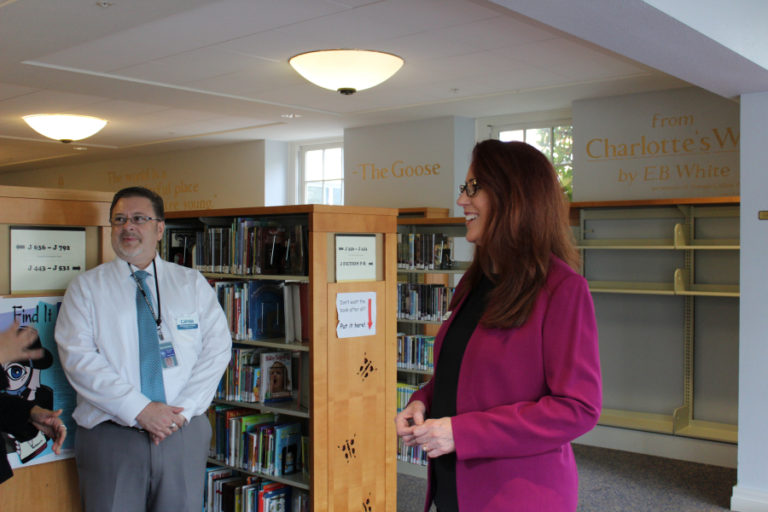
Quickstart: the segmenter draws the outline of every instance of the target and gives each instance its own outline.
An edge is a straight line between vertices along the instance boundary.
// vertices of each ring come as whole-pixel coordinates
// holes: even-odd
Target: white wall
[[[260,141],[232,144],[143,156],[4,174],[0,175],[0,184],[11,185],[110,191],[116,191],[127,186],[144,186],[158,192],[164,199],[167,211],[266,205],[266,191],[269,186],[270,204],[282,204],[286,193],[281,163],[287,161],[287,145],[282,143],[267,143]],[[266,146],[269,150],[269,171],[266,170]],[[280,173],[280,180],[274,177]]]
[[[295,163],[291,153],[291,144],[283,142],[265,141],[264,174],[264,206],[276,206],[290,204],[294,201],[289,196],[289,191],[295,188]]]
[[[454,123],[454,139],[453,141],[454,153],[453,159],[454,163],[454,180],[452,192],[452,198],[453,216],[463,216],[463,209],[456,204],[458,196],[458,186],[465,182],[466,175],[471,161],[471,154],[476,142],[476,130],[474,121],[471,123],[464,121],[458,123]]]
[[[743,512],[768,511],[768,442],[765,437],[768,423],[768,379],[765,374],[768,367],[768,316],[765,309],[768,304],[768,221],[758,221],[758,211],[768,210],[768,135],[768,92],[742,95],[741,100],[741,218],[739,380],[739,414],[738,476],[731,503],[732,509]]]

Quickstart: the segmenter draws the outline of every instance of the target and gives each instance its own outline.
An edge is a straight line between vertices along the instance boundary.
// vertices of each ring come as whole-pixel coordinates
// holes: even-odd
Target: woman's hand
[[[401,437],[407,446],[412,446],[416,444],[413,433],[414,428],[423,424],[426,407],[424,403],[418,400],[413,400],[405,409],[398,413],[395,419],[396,429],[397,435]]]
[[[424,421],[422,425],[412,427],[412,437],[414,445],[420,445],[429,458],[434,458],[446,454],[451,453],[455,451],[455,447],[452,429],[451,417],[445,417],[437,419],[431,419]]]
[[[53,452],[58,455],[61,447],[67,435],[67,429],[59,417],[63,410],[52,411],[35,405],[30,411],[30,421],[38,430],[42,432],[48,437],[54,441],[52,448]]]

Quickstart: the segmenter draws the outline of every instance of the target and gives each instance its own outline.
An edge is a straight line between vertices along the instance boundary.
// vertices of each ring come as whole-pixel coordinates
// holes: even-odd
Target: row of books
[[[434,371],[434,348],[435,336],[430,336],[417,334],[411,335],[403,333],[397,333],[397,367],[403,369]]]
[[[250,347],[233,347],[232,352],[232,357],[215,393],[217,399],[233,401],[271,403],[291,400],[294,387],[293,382],[294,377],[292,365],[293,360],[292,353],[288,351],[276,351],[264,348]]]
[[[227,273],[245,275],[306,275],[308,267],[308,232],[306,224],[298,222],[292,223],[237,217],[230,224],[222,226],[205,225],[202,229],[178,228],[169,227],[167,237],[167,256],[169,260],[204,272]]]
[[[442,233],[398,233],[398,268],[410,270],[441,270],[452,269],[454,265],[453,257],[454,251],[454,243],[453,238]]]
[[[427,466],[428,461],[426,451],[425,453],[420,445],[414,446],[406,446],[402,438],[398,438],[397,459],[406,462],[423,466]]]
[[[453,294],[455,289],[441,284],[407,283],[399,282],[397,286],[398,299],[397,308],[397,318],[405,320],[442,321],[445,317]]]
[[[259,477],[249,476],[243,476],[231,468],[220,466],[210,466],[206,468],[203,512],[309,512],[309,494],[305,491],[290,487],[284,484]]]
[[[420,446],[414,446],[410,447],[405,445],[402,438],[398,438],[397,459],[407,462],[427,466],[427,456]],[[406,407],[413,393],[419,389],[418,386],[410,385],[405,383],[397,382],[397,411],[399,412]]]
[[[308,304],[308,283],[290,282],[271,280],[247,280],[241,281],[209,279],[216,293],[219,302],[225,313],[234,340],[251,340],[285,338],[287,343],[299,343],[309,340]]]
[[[300,421],[279,421],[273,413],[259,413],[251,409],[220,405],[214,405],[209,408],[208,415],[215,432],[208,452],[211,457],[235,468],[272,476],[281,476],[301,472],[305,466],[304,461],[306,454],[304,449],[308,438],[302,435],[302,425]]]

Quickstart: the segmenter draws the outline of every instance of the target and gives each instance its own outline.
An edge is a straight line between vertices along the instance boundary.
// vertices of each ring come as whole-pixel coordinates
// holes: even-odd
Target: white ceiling
[[[291,141],[341,137],[344,128],[449,115],[480,117],[566,108],[576,99],[684,86],[692,83],[726,95],[734,91],[708,82],[694,73],[675,73],[675,51],[643,53],[644,46],[601,25],[589,11],[600,4],[616,6],[615,0],[527,0],[149,0],[0,0],[0,172],[6,172],[224,143],[260,139]],[[405,65],[391,80],[374,88],[348,97],[308,84],[289,67],[287,58],[305,51],[325,48],[365,48],[392,52],[405,58]],[[105,130],[77,145],[45,140],[25,125],[20,116],[40,112],[92,114],[110,121]],[[658,17],[660,26],[672,19],[638,0],[625,0],[627,9]],[[646,27],[628,26],[624,31],[651,34]],[[696,43],[721,48],[703,36]],[[696,62],[693,71],[707,69],[708,62]],[[605,10],[605,16],[619,16],[615,8]]]

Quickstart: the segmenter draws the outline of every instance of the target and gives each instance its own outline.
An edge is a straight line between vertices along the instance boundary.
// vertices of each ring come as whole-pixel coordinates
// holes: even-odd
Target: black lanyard
[[[145,301],[156,324],[159,340],[164,340],[161,329],[161,306],[157,272],[155,260],[152,260],[157,300],[158,304],[158,313],[156,319],[153,306],[152,306],[151,302],[135,274],[133,269],[129,263],[128,263],[131,274],[137,286]]]

